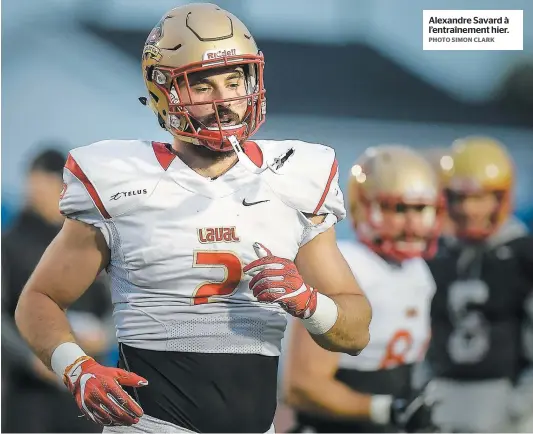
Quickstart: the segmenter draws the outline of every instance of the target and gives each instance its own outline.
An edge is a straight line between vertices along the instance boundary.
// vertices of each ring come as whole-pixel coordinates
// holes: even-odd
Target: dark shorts
[[[165,352],[138,349],[121,344],[119,366],[124,369],[134,372],[148,380],[150,385],[136,389],[125,388],[139,403],[147,415],[160,419],[196,432],[266,432],[271,427],[276,408],[278,358],[252,354],[219,354],[184,352]]]

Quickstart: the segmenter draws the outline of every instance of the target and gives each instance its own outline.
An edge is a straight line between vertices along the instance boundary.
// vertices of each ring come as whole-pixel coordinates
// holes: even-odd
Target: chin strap
[[[245,168],[251,172],[257,174],[261,173],[266,170],[270,166],[267,164],[263,164],[262,167],[259,167],[248,157],[243,148],[235,136],[233,135],[227,137],[237,155],[238,159]]]
[[[243,165],[246,169],[255,174],[260,174],[269,168],[274,174],[280,175],[279,170],[287,158],[291,156],[294,152],[293,148],[284,155],[276,158],[271,159],[271,161],[267,161],[259,168],[248,156],[239,142],[237,138],[233,135],[227,137],[235,152],[239,160]]]
[[[258,167],[246,154],[243,148],[234,134],[227,137],[235,152],[239,160],[243,165],[246,169],[255,174],[259,174],[263,172],[267,169],[270,169],[273,173],[279,174],[277,170],[280,167],[279,162],[280,158],[276,158],[269,162],[263,163],[262,167]],[[148,102],[146,97],[139,97],[138,99],[142,105],[147,106]],[[159,115],[160,124],[162,128],[166,129],[162,120]]]

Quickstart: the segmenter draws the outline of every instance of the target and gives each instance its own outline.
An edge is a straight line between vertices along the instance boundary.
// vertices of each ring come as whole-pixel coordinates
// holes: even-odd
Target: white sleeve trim
[[[111,235],[108,227],[101,214],[83,183],[67,169],[65,167],[63,175],[64,182],[66,186],[64,195],[60,200],[59,207],[62,213],[68,218],[79,221],[97,227],[103,235],[109,248],[111,248]]]

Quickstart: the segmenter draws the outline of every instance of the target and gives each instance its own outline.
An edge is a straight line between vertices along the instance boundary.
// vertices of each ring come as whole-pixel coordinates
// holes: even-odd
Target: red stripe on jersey
[[[164,143],[158,142],[152,142],[152,146],[156,157],[162,168],[166,171],[176,156],[166,147]]]
[[[102,216],[106,219],[110,219],[111,217],[105,208],[94,187],[83,171],[78,164],[71,155],[69,152],[65,166],[79,181],[83,183],[86,189]]]
[[[253,163],[258,167],[262,167],[263,163],[263,154],[261,148],[253,141],[247,141],[243,144],[243,148],[246,154]]]
[[[317,214],[324,202],[328,193],[332,181],[338,169],[338,163],[336,159],[334,159],[334,161],[332,165],[327,183],[324,191],[320,200],[313,213],[313,214]]]

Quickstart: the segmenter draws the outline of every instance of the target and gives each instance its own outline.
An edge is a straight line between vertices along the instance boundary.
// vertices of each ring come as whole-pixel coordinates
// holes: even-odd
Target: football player
[[[432,374],[437,378],[432,382],[439,405],[435,407],[435,421],[444,429],[459,432],[497,432],[503,430],[518,430],[511,425],[533,414],[533,381],[531,367],[533,339],[527,330],[533,318],[533,300],[527,301],[533,287],[533,240],[520,222],[511,216],[514,173],[512,161],[504,146],[495,140],[487,137],[467,137],[454,142],[451,151],[453,166],[446,187],[448,211],[454,226],[455,237],[443,237],[438,254],[428,263],[438,287],[432,305],[432,340],[428,354]]]
[[[314,343],[298,323],[293,325],[285,378],[285,398],[297,413],[298,426],[294,432],[391,432],[401,430],[409,432],[432,429],[430,397],[411,388],[413,366],[424,357],[430,334],[430,305],[434,290],[434,282],[424,259],[435,254],[444,204],[436,173],[424,157],[408,147],[394,145],[369,148],[351,169],[348,192],[350,213],[359,242],[347,241],[339,242],[340,248],[372,306],[373,316],[370,328],[371,339],[366,349],[357,357],[325,351]]]
[[[272,432],[276,401],[278,355],[288,315],[298,318],[319,345],[329,350],[357,354],[368,344],[371,307],[338,249],[333,226],[345,216],[334,151],[326,146],[298,141],[249,141],[265,120],[264,59],[249,31],[239,19],[213,4],[191,4],[170,10],[150,33],[142,54],[142,71],[149,96],[140,100],[153,109],[161,126],[174,136],[172,144],[133,140],[108,140],[72,150],[66,163],[60,209],[68,218],[59,236],[52,242],[23,292],[15,315],[19,328],[40,359],[63,379],[86,417],[107,426],[103,432]],[[104,367],[85,354],[75,342],[64,313],[104,267],[110,276],[120,357],[119,368]]]

